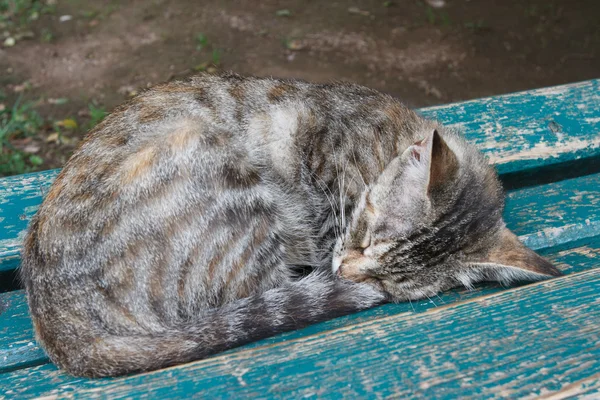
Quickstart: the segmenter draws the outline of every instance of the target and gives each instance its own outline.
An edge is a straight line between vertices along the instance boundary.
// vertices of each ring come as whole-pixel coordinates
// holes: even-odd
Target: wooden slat
[[[600,174],[524,189],[509,193],[505,215],[509,228],[513,229],[527,244],[546,253],[554,259],[564,271],[568,273],[580,271],[597,266],[600,249],[600,233],[598,229],[600,218]],[[0,317],[0,372],[15,369],[25,365],[34,365],[47,362],[45,355],[35,342],[24,296],[21,291],[0,296],[0,304],[7,303],[6,310]],[[421,302],[414,304],[389,305],[355,315],[346,317],[266,340],[272,342],[284,340],[369,319],[411,310],[423,311],[435,305],[429,302]],[[485,287],[473,292],[457,291],[444,294],[441,299],[433,298],[435,303],[451,303],[497,291],[498,287]],[[559,251],[571,242],[576,248],[565,251]]]
[[[500,173],[512,172],[569,161],[580,158],[600,155],[600,80],[591,80],[579,83],[522,92],[430,108],[421,111],[424,115],[435,118],[447,125],[457,127],[471,140],[475,142],[497,167]]]
[[[118,398],[145,393],[157,398],[186,396],[247,398],[252,397],[275,397],[362,398],[370,396],[412,398],[520,398],[551,394],[580,384],[583,393],[592,391],[597,384],[593,379],[600,371],[600,268],[469,300],[465,302],[432,309],[420,314],[402,313],[298,338],[273,345],[257,347],[151,373],[116,379],[88,380],[69,377],[50,365],[34,367],[0,375],[0,387],[9,388],[7,394],[21,397],[78,395],[82,397],[105,396]]]
[[[14,269],[19,265],[21,245],[28,222],[33,216],[51,184],[58,174],[58,170],[47,171],[16,176],[0,179],[0,272]]]
[[[504,217],[509,228],[515,232],[526,245],[536,250],[559,246],[586,238],[600,235],[600,174],[595,174],[544,185],[508,192]]]
[[[468,138],[479,146],[497,166],[500,173],[508,173],[572,160],[600,155],[600,79],[585,82],[494,97],[424,109],[420,110],[423,114],[440,120],[445,124],[459,128]],[[12,270],[18,266],[21,242],[26,226],[58,171],[54,170],[0,179],[0,271]]]
[[[34,337],[33,328],[24,291],[20,290],[0,294],[0,373],[28,366],[42,364],[48,362],[47,357],[37,343]]]

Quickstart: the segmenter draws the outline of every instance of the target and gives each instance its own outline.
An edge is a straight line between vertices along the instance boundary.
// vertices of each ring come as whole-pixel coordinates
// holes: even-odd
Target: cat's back
[[[177,175],[189,173],[220,173],[219,165],[243,158],[254,158],[256,162],[273,148],[268,147],[276,141],[275,149],[293,144],[282,140],[286,134],[292,137],[298,130],[298,117],[307,117],[315,130],[327,117],[323,115],[324,105],[333,90],[300,81],[285,81],[273,79],[245,77],[231,74],[222,76],[203,74],[184,81],[177,81],[153,87],[118,107],[89,133],[64,168],[49,193],[46,204],[58,197],[68,196],[71,201],[84,200],[95,191],[105,199],[107,193],[119,190],[121,200],[127,201],[125,194],[128,188],[136,192]],[[73,193],[79,189],[87,194],[78,196]]]

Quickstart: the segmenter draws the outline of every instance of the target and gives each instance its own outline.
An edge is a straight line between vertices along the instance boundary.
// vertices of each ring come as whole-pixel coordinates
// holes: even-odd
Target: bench
[[[0,398],[61,397],[122,397],[146,395],[154,397],[279,397],[354,398],[371,397],[462,398],[579,397],[600,398],[600,79],[579,83],[423,109],[422,114],[460,128],[469,139],[476,143],[497,167],[508,193],[505,220],[525,244],[552,260],[566,275],[556,279],[510,288],[480,284],[475,290],[457,289],[425,301],[387,305],[246,345],[207,359],[154,372],[113,379],[92,380],[68,376],[53,366],[35,341],[24,294],[14,279],[24,230],[58,171],[48,171],[0,179],[0,278],[3,291],[0,295]]]

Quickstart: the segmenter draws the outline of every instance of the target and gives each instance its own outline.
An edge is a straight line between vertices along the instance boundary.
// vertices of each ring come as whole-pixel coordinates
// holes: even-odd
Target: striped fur
[[[26,288],[37,338],[54,362],[72,374],[99,377],[146,371],[197,359],[257,339],[377,305],[390,298],[399,300],[427,295],[424,287],[440,290],[494,275],[508,261],[492,260],[493,240],[472,239],[480,236],[492,239],[501,231],[502,194],[495,174],[473,148],[456,135],[408,110],[391,97],[363,87],[347,84],[316,85],[298,81],[202,75],[185,82],[168,83],[148,90],[117,109],[88,135],[56,180],[30,226],[24,246],[21,274]],[[427,163],[427,139],[436,128],[451,146],[442,163]],[[352,243],[373,230],[373,239],[388,242],[385,253],[359,252]],[[354,271],[345,260],[349,253],[357,254]],[[448,159],[457,174],[447,176]],[[425,180],[434,188],[419,191]],[[451,180],[456,191],[443,183]]]

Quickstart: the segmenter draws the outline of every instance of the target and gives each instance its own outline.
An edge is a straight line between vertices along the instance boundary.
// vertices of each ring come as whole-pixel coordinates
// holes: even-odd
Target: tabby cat
[[[73,375],[99,377],[146,371],[195,360],[241,344],[390,301],[419,299],[459,285],[469,286],[478,281],[538,280],[561,274],[551,264],[522,245],[502,221],[503,193],[497,175],[478,151],[454,132],[421,117],[387,95],[354,84],[312,84],[300,81],[227,76],[200,75],[186,82],[167,83],[148,90],[118,108],[92,131],[60,173],[30,224],[23,251],[22,275],[37,337],[53,362]]]

